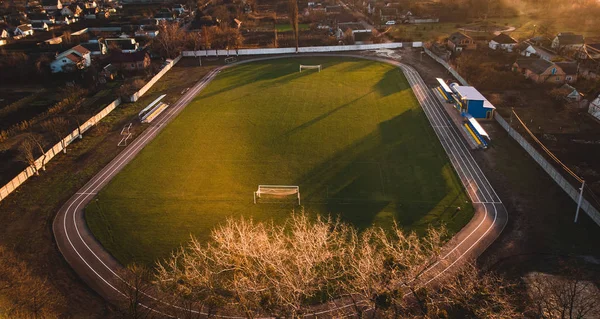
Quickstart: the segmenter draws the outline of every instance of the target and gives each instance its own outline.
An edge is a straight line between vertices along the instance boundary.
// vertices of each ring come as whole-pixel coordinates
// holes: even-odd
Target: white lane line
[[[118,276],[101,260],[100,259],[89,247],[83,238],[82,239],[80,232],[79,234],[79,229],[76,222],[75,218],[75,214],[73,212],[74,216],[74,225],[78,232],[80,238],[82,242],[98,260],[110,271],[116,276],[122,280],[119,276]],[[88,267],[94,271],[94,273],[106,282],[107,281],[93,269],[92,268],[83,258],[76,249],[71,240],[68,236],[67,230],[65,224],[65,234],[67,235],[69,243],[70,243],[72,247],[76,252],[81,259],[88,265]],[[336,309],[331,309],[327,310],[317,313],[315,314],[320,314],[327,313],[333,311],[334,311],[337,309],[341,309],[349,306],[351,305],[347,305],[345,306],[336,308]],[[148,136],[154,135],[158,132],[152,131],[146,131],[148,132]],[[489,229],[488,229],[485,234],[476,241],[476,243],[480,241],[489,231]],[[113,170],[109,172],[109,170],[107,170],[103,175],[107,174],[106,173],[112,174],[115,171]],[[218,317],[237,318],[243,318],[241,317],[232,317],[224,316],[220,316]],[[95,182],[94,183],[90,183],[92,184],[88,186],[88,189],[94,186]],[[449,266],[446,270],[456,263],[459,260],[457,260]],[[444,270],[435,277],[436,278],[446,271]],[[137,148],[132,148],[132,152],[137,151]],[[459,259],[467,253],[465,251],[459,258]],[[206,83],[203,82],[200,86],[201,87],[203,87]],[[446,142],[449,146],[452,144],[447,141],[443,141]],[[475,244],[474,244],[466,251],[468,252]],[[127,159],[131,156],[127,155],[129,156],[124,157],[124,159]],[[107,282],[107,284],[115,289],[114,287]],[[84,200],[76,207],[78,207],[82,204]],[[312,314],[306,314],[306,316],[310,316],[314,314]],[[175,111],[172,111],[170,115],[175,113]],[[107,179],[105,178],[101,180],[103,182]],[[78,200],[81,198],[79,197],[75,199]],[[72,203],[69,207],[69,210],[72,205]],[[186,104],[190,102],[188,101],[187,101]],[[69,212],[70,211],[67,211],[67,215]],[[495,223],[492,223],[492,227],[494,224]],[[454,248],[457,249],[458,247],[458,246]],[[455,147],[457,146],[453,145],[451,145]],[[96,189],[99,185],[95,187]],[[65,222],[66,220],[66,215],[65,217]],[[185,99],[188,100],[192,100],[190,99]],[[469,173],[472,173],[470,170]],[[176,308],[180,308],[181,309],[180,307],[176,307]],[[426,111],[430,111],[432,110],[428,110]],[[462,157],[461,160],[462,161],[463,161]],[[438,132],[435,133],[438,134]],[[442,141],[441,138],[440,141]],[[102,184],[101,182],[100,186]],[[120,293],[122,294],[123,293],[119,292]],[[182,101],[181,99],[180,102]],[[439,139],[439,134],[438,137]],[[121,165],[120,163],[119,166]],[[431,280],[428,282],[429,283]],[[435,129],[434,131],[436,131]],[[92,194],[91,192],[90,194]],[[171,304],[170,306],[172,306]],[[193,99],[193,96],[192,97]],[[178,106],[179,108],[179,105]],[[170,119],[170,116],[169,117]],[[166,120],[165,121],[166,123]],[[466,175],[465,176],[466,178]],[[485,179],[485,176],[484,177]],[[487,179],[486,180],[487,182]],[[87,195],[86,196],[87,198]],[[487,211],[487,208],[486,209]],[[494,220],[495,222],[495,219]]]

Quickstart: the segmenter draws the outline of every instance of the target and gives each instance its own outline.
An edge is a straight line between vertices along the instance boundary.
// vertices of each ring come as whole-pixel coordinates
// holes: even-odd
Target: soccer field
[[[198,96],[98,194],[85,210],[88,226],[104,246],[122,263],[138,262],[151,264],[158,258],[165,258],[192,234],[203,240],[208,238],[212,228],[229,217],[244,216],[259,221],[282,222],[296,207],[293,202],[277,204],[253,203],[253,193],[259,184],[299,185],[303,209],[310,214],[330,214],[361,228],[372,225],[389,226],[395,220],[407,229],[421,231],[429,225],[447,224],[451,231],[457,231],[471,219],[473,210],[459,180],[400,69],[387,64],[357,59],[323,58],[293,58],[243,64],[225,70]],[[298,64],[322,64],[322,71],[310,70],[298,73]]]

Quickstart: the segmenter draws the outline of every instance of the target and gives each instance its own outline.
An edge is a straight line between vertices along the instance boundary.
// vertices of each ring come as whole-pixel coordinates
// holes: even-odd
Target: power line
[[[548,156],[549,156],[560,166],[568,173],[578,181],[578,182],[583,183],[583,179],[576,174],[570,169],[561,161],[542,143],[530,130],[513,109],[511,111],[519,122],[530,136],[545,152]]]

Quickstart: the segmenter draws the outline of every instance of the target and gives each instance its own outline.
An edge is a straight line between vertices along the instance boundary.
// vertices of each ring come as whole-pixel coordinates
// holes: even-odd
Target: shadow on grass
[[[394,220],[407,229],[422,231],[430,224],[446,223],[454,218],[455,208],[452,204],[460,197],[460,189],[455,198],[447,197],[452,188],[444,175],[448,165],[446,157],[438,156],[439,148],[424,147],[424,143],[438,142],[415,134],[424,134],[421,122],[425,120],[421,112],[409,110],[380,124],[378,129],[334,155],[300,178],[297,183],[303,190],[302,195],[304,204],[318,203],[325,206],[327,212],[336,215],[362,229],[376,223],[385,227],[390,225]]]

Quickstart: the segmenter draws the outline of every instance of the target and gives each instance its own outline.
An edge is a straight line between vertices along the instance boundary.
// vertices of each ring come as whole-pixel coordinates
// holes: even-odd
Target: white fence
[[[63,151],[63,145],[67,146],[80,136],[79,132],[83,133],[96,124],[113,110],[122,103],[120,99],[116,99],[95,115],[89,119],[78,128],[70,133],[61,141],[56,144],[42,156],[35,161],[36,168],[29,166],[28,167],[0,189],[0,201],[7,197],[12,192],[30,177],[34,175],[36,171],[41,169],[56,155]]]
[[[442,65],[459,81],[461,85],[467,86],[469,85],[466,80],[459,75],[457,71],[452,68],[448,63],[440,58],[432,52],[426,48],[424,46],[423,48],[424,50],[429,56]]]
[[[352,45],[304,47],[298,48],[298,53],[313,53],[336,52],[368,50],[383,49],[392,49],[406,47],[422,47],[422,42],[414,42],[410,43],[388,43],[374,44]],[[185,57],[193,57],[242,55],[259,55],[282,54],[292,54],[296,53],[296,49],[293,47],[289,48],[271,48],[228,50],[209,50],[185,51],[181,54]]]
[[[538,151],[515,130],[510,127],[509,123],[496,112],[495,113],[495,119],[509,134],[548,174],[567,194],[571,198],[576,202],[578,201],[579,193],[580,191],[569,183],[556,168],[549,163]],[[594,207],[584,197],[582,200],[581,209],[587,213],[599,226],[600,224],[600,212]]]
[[[181,55],[176,58],[172,60],[166,65],[147,83],[138,91],[129,97],[129,101],[131,102],[135,102],[136,101],[142,96],[165,74],[181,59],[182,55]]]

